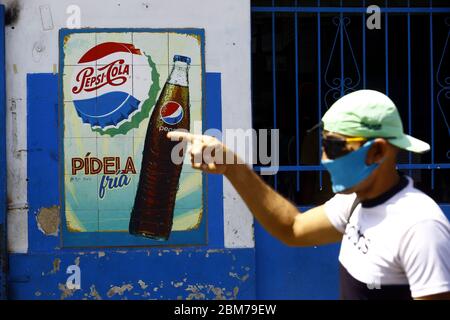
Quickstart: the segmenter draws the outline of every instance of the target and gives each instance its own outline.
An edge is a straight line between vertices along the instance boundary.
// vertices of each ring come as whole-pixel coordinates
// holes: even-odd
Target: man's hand
[[[217,174],[225,174],[228,167],[238,162],[236,155],[217,139],[211,136],[203,135],[197,135],[186,132],[178,131],[172,131],[167,134],[167,137],[173,141],[183,141],[192,143],[191,144],[186,153],[190,154],[192,167],[196,169],[202,170],[208,173]]]

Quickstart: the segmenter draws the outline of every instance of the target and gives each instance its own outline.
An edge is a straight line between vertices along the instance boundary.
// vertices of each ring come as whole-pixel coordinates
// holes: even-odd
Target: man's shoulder
[[[410,184],[392,199],[391,203],[390,210],[405,219],[404,221],[410,221],[410,224],[414,224],[426,220],[433,220],[448,221],[439,205],[428,195],[414,186],[411,177],[410,179]]]

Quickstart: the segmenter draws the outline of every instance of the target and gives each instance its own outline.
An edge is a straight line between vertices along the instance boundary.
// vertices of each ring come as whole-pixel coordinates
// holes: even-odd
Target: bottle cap
[[[191,58],[186,56],[178,55],[174,55],[173,61],[175,62],[178,61],[184,62],[188,64],[189,66],[191,62]]]
[[[78,114],[81,118],[83,122],[91,125],[91,127],[97,127],[104,128],[110,126],[115,126],[124,120],[129,119],[132,113],[139,109],[140,100],[125,92],[117,92],[113,91],[94,98],[83,100],[74,101],[75,107]]]

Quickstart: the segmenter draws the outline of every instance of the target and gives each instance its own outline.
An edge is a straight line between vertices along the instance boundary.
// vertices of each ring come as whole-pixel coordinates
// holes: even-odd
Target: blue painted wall
[[[255,229],[256,257],[256,285],[257,299],[338,299],[339,293],[338,266],[338,256],[340,245],[329,245],[317,247],[303,248],[294,248],[286,246],[270,235],[257,223]]]
[[[234,250],[200,248],[190,248],[186,249],[108,250],[75,251],[61,250],[44,253],[32,253],[25,255],[14,254],[10,258],[11,271],[10,276],[11,289],[9,299],[226,299],[250,299],[255,298],[254,251],[250,249]],[[69,276],[66,271],[69,265],[79,265],[81,272],[81,290],[70,290],[65,287],[66,280]]]

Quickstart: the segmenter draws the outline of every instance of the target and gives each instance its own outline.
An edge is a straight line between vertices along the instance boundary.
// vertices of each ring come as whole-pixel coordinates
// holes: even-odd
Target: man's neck
[[[393,170],[387,170],[384,172],[379,172],[370,186],[371,187],[356,192],[358,197],[360,201],[365,201],[370,200],[376,198],[385,193],[391,189],[398,184],[400,180],[400,176],[397,170],[394,167]]]

